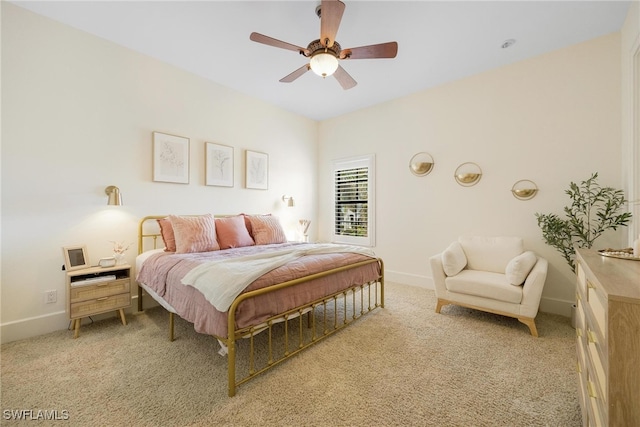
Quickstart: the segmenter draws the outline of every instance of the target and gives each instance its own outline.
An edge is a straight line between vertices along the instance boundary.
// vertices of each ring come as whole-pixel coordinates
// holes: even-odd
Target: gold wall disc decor
[[[471,162],[467,162],[460,165],[456,170],[454,176],[455,180],[462,186],[472,186],[478,183],[482,175],[482,171],[478,165]]]
[[[412,173],[417,176],[425,176],[429,174],[432,170],[434,165],[434,161],[432,157],[429,153],[423,152],[419,152],[412,157],[409,163],[409,168]]]
[[[537,185],[533,181],[524,179],[516,182],[512,187],[511,191],[515,198],[522,200],[528,200],[534,198],[538,191]]]

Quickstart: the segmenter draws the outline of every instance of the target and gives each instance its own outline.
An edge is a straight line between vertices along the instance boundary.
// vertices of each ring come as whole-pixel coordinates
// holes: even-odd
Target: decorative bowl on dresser
[[[640,262],[606,257],[593,250],[576,249],[577,305],[576,333],[577,337],[577,363],[580,401],[584,426],[640,426]]]

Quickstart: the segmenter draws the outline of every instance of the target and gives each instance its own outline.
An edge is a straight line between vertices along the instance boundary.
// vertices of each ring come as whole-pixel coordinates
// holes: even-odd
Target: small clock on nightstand
[[[78,338],[82,318],[112,311],[119,311],[122,324],[126,325],[124,309],[131,305],[131,266],[126,264],[109,267],[93,267],[66,272],[67,300],[67,311],[71,320],[71,326],[74,330],[74,338]]]

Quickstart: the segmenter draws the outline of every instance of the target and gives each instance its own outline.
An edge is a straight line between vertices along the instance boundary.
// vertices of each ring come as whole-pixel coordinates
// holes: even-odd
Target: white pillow
[[[527,251],[517,256],[510,261],[507,266],[505,272],[507,279],[512,285],[518,286],[524,283],[528,275],[538,260],[534,252]]]
[[[442,253],[442,261],[444,273],[448,276],[453,276],[459,273],[467,264],[467,260],[461,244],[456,241],[451,243],[447,249]]]

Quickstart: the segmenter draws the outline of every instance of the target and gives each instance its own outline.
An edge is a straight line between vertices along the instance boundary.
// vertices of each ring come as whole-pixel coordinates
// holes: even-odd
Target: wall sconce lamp
[[[511,191],[515,198],[522,200],[528,200],[534,198],[538,191],[537,185],[533,181],[527,180],[520,180],[515,183],[512,188]]]
[[[122,201],[122,197],[119,188],[115,186],[109,186],[105,188],[105,192],[108,196],[108,205],[110,205],[119,206],[123,204]]]
[[[282,201],[287,204],[288,207],[293,207],[296,205],[292,196],[284,195],[282,197]]]
[[[414,155],[409,162],[409,166],[410,170],[414,175],[419,176],[424,176],[429,174],[432,170],[434,165],[434,161],[432,157],[429,153],[421,152]]]
[[[467,162],[460,165],[455,171],[454,176],[456,182],[462,186],[472,186],[478,183],[481,178],[482,174],[480,167],[476,164],[471,162]]]

